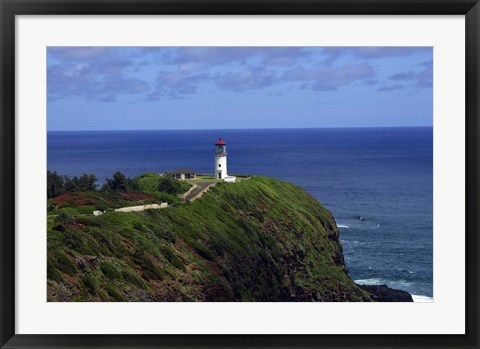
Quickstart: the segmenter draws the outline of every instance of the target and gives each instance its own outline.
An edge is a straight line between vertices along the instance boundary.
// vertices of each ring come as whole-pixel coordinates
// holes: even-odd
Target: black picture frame
[[[237,347],[264,348],[268,347],[291,348],[313,347],[336,348],[479,348],[479,250],[478,202],[479,164],[479,85],[480,7],[479,0],[261,0],[236,1],[232,0],[122,0],[80,0],[76,1],[56,0],[0,0],[1,43],[0,48],[1,113],[0,174],[0,219],[1,225],[0,246],[1,250],[0,269],[1,286],[0,291],[0,348],[93,348],[113,347],[132,348],[161,348],[180,347],[184,348]],[[15,280],[14,273],[15,251],[15,15],[111,15],[171,14],[220,15],[298,14],[393,15],[465,15],[466,21],[466,131],[466,247],[466,335],[461,335],[35,335],[15,334]]]

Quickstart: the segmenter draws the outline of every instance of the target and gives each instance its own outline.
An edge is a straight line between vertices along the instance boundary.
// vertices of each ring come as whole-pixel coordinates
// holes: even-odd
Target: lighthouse
[[[228,177],[227,170],[227,160],[226,143],[221,139],[223,138],[219,138],[215,145],[215,166],[214,173],[215,179],[224,179]]]

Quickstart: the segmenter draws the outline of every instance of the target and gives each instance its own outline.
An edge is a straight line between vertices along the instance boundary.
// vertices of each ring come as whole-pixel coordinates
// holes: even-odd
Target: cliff
[[[264,177],[256,176],[238,183],[219,183],[200,199],[192,203],[181,203],[172,205],[166,209],[127,213],[109,212],[97,217],[77,215],[62,215],[48,218],[48,301],[380,301],[385,298],[373,296],[374,290],[363,289],[352,281],[347,274],[338,232],[333,216],[316,199],[295,185]]]

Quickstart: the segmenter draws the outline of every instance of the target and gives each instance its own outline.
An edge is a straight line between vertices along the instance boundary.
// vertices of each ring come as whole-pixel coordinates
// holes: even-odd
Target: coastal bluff
[[[97,217],[84,215],[49,217],[48,222],[48,301],[157,301],[260,301],[264,302],[357,301],[411,301],[411,295],[384,287],[366,287],[357,285],[348,275],[337,226],[333,216],[319,201],[296,185],[263,176],[252,176],[249,180],[233,183],[218,183],[195,202],[179,202],[160,210],[147,210],[136,212],[107,212]]]

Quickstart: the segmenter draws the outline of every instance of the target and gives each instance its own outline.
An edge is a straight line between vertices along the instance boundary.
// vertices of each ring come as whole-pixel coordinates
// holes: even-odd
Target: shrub
[[[105,288],[108,295],[112,297],[115,301],[123,302],[127,301],[126,300],[122,293],[119,292],[117,288],[113,285],[111,284],[107,284]]]
[[[58,268],[60,271],[72,276],[76,274],[77,272],[76,266],[64,252],[60,250],[55,253],[56,261],[57,259],[57,264]]]
[[[63,282],[64,282],[64,279],[57,269],[57,263],[55,259],[51,257],[48,257],[47,262],[47,279],[54,281]]]
[[[168,174],[161,177],[158,184],[158,191],[173,195],[177,194],[180,190],[180,183],[176,180],[174,179],[172,175]]]
[[[79,214],[92,214],[95,209],[96,211],[96,207],[94,206],[80,206],[82,207],[77,207],[76,209]]]
[[[196,241],[198,242],[195,245],[195,249],[198,254],[204,258],[213,261],[215,258],[209,249],[202,244],[204,243]]]
[[[124,270],[123,272],[122,270],[122,275],[125,281],[144,290],[146,290],[148,287],[147,283],[138,276],[133,272],[129,270]]]
[[[154,193],[153,193],[156,200],[160,202],[166,202],[169,204],[173,204],[182,202],[182,198],[181,200],[178,196],[170,194],[163,192],[156,192]],[[187,190],[182,191],[182,193],[187,191],[189,189],[185,189]],[[157,189],[158,188],[154,189],[157,190]]]
[[[175,243],[176,239],[176,233],[170,230],[162,229],[163,228],[159,228],[154,230],[154,234],[159,238],[167,241],[173,243]]]
[[[134,179],[134,180],[137,184],[139,191],[144,192],[152,193],[157,191],[158,189],[158,183],[160,178],[159,174],[153,173],[146,173],[144,174],[139,176]]]
[[[63,212],[61,212],[56,218],[57,221],[64,224],[71,224],[75,223],[75,217],[70,214]]]
[[[163,280],[165,275],[163,271],[158,267],[154,263],[149,257],[142,252],[137,250],[137,251],[134,255],[134,262],[141,267],[143,271],[142,276],[145,280],[155,279],[153,280]]]
[[[97,286],[95,281],[92,276],[88,273],[84,273],[86,274],[83,274],[80,280],[81,280],[81,282],[86,289],[89,294],[95,295],[97,292]]]
[[[96,255],[100,255],[99,250],[102,246],[90,236],[79,230],[68,229],[62,234],[64,246],[81,254]]]
[[[158,184],[158,191],[173,195],[179,194],[188,191],[191,185],[186,182],[177,180],[173,177],[173,175],[168,173],[160,177]]]
[[[100,268],[102,272],[108,279],[113,280],[118,279],[122,279],[122,275],[120,271],[119,272],[115,265],[107,261],[105,261],[100,264]]]
[[[174,249],[167,247],[169,246],[160,245],[159,248],[161,254],[175,267],[183,270],[185,267],[182,261],[173,250]]]

